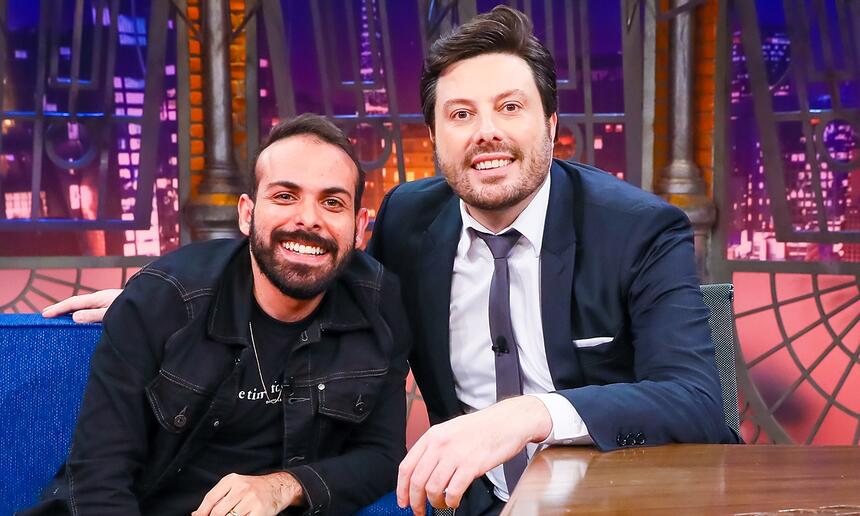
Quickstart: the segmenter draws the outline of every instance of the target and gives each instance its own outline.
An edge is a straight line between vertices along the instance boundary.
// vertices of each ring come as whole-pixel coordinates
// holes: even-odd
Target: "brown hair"
[[[534,36],[532,23],[524,13],[501,4],[488,13],[481,14],[434,42],[425,59],[420,84],[420,96],[425,123],[434,131],[434,113],[436,101],[436,84],[441,73],[449,66],[463,60],[489,53],[506,53],[522,58],[530,68],[542,101],[544,112],[547,118],[557,111],[558,102],[555,63],[550,51]]]
[[[365,173],[350,141],[340,128],[323,116],[310,113],[305,113],[281,122],[273,127],[265,140],[252,158],[250,183],[247,188],[251,197],[255,199],[259,181],[256,171],[257,162],[262,152],[277,141],[294,136],[307,135],[337,147],[345,152],[356,166],[358,177],[355,190],[354,203],[356,212],[360,209],[365,183]]]

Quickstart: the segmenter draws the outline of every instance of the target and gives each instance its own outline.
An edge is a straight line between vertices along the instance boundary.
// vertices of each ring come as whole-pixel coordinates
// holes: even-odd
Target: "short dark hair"
[[[273,126],[264,142],[260,146],[252,158],[250,172],[249,183],[247,187],[250,196],[255,200],[259,181],[256,168],[260,156],[265,149],[280,140],[295,136],[307,135],[337,147],[345,152],[356,166],[358,176],[355,190],[354,201],[356,212],[360,209],[366,175],[356,154],[353,145],[343,131],[325,117],[310,113],[305,113],[283,121]]]
[[[522,58],[530,68],[542,101],[544,112],[547,118],[557,111],[558,102],[555,63],[551,53],[533,34],[533,25],[525,14],[508,6],[500,5],[488,12],[477,16],[434,42],[425,59],[420,84],[420,96],[425,123],[434,131],[434,113],[436,101],[436,86],[440,74],[451,65],[470,58],[489,53],[506,53]]]

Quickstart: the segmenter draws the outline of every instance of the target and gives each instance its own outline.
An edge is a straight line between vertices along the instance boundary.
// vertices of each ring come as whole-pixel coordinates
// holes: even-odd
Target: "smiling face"
[[[356,247],[362,245],[368,218],[366,209],[355,210],[355,191],[358,175],[355,164],[342,149],[307,135],[296,135],[277,141],[266,148],[259,157],[256,170],[258,185],[255,200],[243,194],[239,204],[240,228],[250,239],[255,283],[268,282],[283,294],[295,299],[311,299],[321,295],[344,267]]]
[[[531,69],[522,58],[510,54],[490,53],[459,61],[445,69],[439,77],[436,87],[434,141],[437,161],[449,184],[466,204],[479,210],[492,211],[514,210],[518,214],[542,185],[549,171],[557,116],[554,112],[548,119],[544,113],[542,103]]]

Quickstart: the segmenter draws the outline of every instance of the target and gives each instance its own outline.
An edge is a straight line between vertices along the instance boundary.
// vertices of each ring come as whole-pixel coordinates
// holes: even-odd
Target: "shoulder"
[[[379,316],[391,326],[399,328],[404,324],[405,316],[402,306],[399,280],[396,275],[385,269],[381,263],[368,254],[362,251],[356,251],[339,279],[340,283],[350,291],[364,312],[372,318]],[[398,338],[404,335],[403,331],[396,331]],[[398,340],[395,344],[401,344]]]
[[[394,198],[398,198],[409,195],[421,195],[431,197],[435,195],[450,196],[453,192],[443,177],[439,176],[425,178],[400,184],[391,191],[390,195]]]
[[[447,182],[441,177],[434,177],[402,184],[391,190],[384,199],[373,225],[373,235],[367,250],[389,267],[413,256],[421,248],[422,236],[449,204],[457,199]]]
[[[203,289],[215,289],[224,271],[235,257],[242,251],[247,249],[247,239],[216,239],[208,241],[191,243],[161,257],[152,262],[136,273],[129,282],[129,286],[144,277],[156,278],[163,282],[171,284],[183,297],[190,293]]]
[[[568,161],[554,160],[559,170],[571,182],[574,192],[574,202],[581,205],[583,211],[598,217],[621,221],[627,224],[643,220],[662,219],[687,220],[683,211],[667,202],[663,198],[624,181],[605,171],[592,166]]]
[[[389,271],[376,259],[364,251],[357,250],[344,270],[339,280],[363,302],[378,307],[381,302],[385,302],[392,296],[399,297],[399,281],[396,275]]]
[[[363,251],[356,250],[343,271],[340,280],[351,287],[362,287],[377,291],[381,289],[381,283],[383,278],[386,273],[381,263]]]
[[[377,305],[380,301],[385,302],[389,296],[399,296],[400,287],[398,277],[382,265],[376,258],[361,250],[356,250],[349,263],[345,268],[339,280],[364,301]]]
[[[399,216],[421,215],[428,212],[435,213],[445,205],[454,195],[452,190],[444,178],[439,176],[408,182],[397,186],[388,193],[384,202],[386,214],[395,214]]]
[[[220,239],[188,244],[151,262],[135,274],[128,282],[121,295],[111,306],[105,317],[106,324],[109,320],[128,320],[132,318],[146,322],[148,326],[174,329],[192,318],[195,311],[192,305],[214,293],[226,270],[235,257],[243,258],[241,251],[248,249],[246,239]]]

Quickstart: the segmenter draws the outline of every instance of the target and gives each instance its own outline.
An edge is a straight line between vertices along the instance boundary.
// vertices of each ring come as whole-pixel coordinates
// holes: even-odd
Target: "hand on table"
[[[87,294],[73,296],[57,303],[47,307],[42,311],[42,315],[47,318],[50,318],[71,312],[74,322],[83,323],[101,322],[107,309],[110,305],[121,293],[123,289],[107,289]]]
[[[400,465],[396,492],[398,504],[402,507],[410,505],[416,516],[424,516],[427,499],[435,508],[458,507],[464,493],[473,480],[512,457],[530,442],[541,442],[552,432],[552,418],[541,400],[531,396],[521,396],[502,401],[482,410],[433,426],[416,442]]]
[[[193,512],[191,516],[261,516],[276,515],[290,505],[296,505],[303,501],[303,492],[301,486],[293,476],[285,472],[279,472],[267,475],[253,476],[230,474],[221,479],[207,494],[198,508]]]

